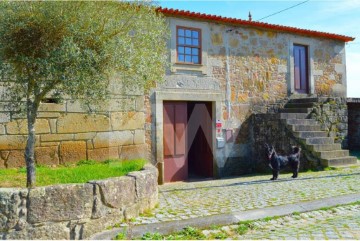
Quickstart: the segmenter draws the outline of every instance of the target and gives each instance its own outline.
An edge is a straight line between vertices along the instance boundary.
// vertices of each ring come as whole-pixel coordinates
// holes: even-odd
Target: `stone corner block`
[[[31,223],[52,222],[56,222],[81,219],[90,218],[92,213],[93,199],[93,185],[87,183],[85,184],[71,184],[42,187],[38,187],[30,190],[28,202],[28,222]]]
[[[133,177],[123,176],[121,177],[111,178],[103,180],[90,181],[90,183],[99,187],[102,201],[104,205],[110,208],[123,208],[134,203],[135,203],[135,197],[136,193],[135,186],[135,180]]]

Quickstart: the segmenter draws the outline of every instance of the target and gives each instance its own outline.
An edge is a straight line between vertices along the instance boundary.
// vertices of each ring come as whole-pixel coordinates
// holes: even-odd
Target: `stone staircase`
[[[335,139],[332,137],[328,137],[328,133],[322,130],[320,125],[316,120],[308,118],[310,111],[311,113],[313,105],[319,100],[316,98],[304,98],[302,99],[291,99],[280,111],[280,118],[285,119],[288,127],[292,131],[294,135],[305,147],[308,150],[317,158],[319,158],[321,165],[325,167],[353,166],[358,164],[357,158],[349,155],[349,151],[341,149],[341,144],[335,143]]]

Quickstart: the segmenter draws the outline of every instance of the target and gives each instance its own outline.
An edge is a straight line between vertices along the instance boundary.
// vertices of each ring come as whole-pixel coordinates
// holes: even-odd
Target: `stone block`
[[[12,230],[6,234],[6,239],[25,240],[54,240],[52,239],[61,240],[71,240],[70,231],[68,227],[68,222],[62,222],[60,223],[49,223],[45,225],[41,226],[29,227],[25,230],[18,231],[14,230]]]
[[[42,187],[38,187],[30,190],[28,201],[28,223],[57,222],[83,219],[91,217],[93,200],[93,185],[89,184],[69,184],[67,185],[61,185]]]
[[[345,65],[343,64],[335,64],[335,69],[336,73],[341,74],[345,73],[346,72],[345,69]]]
[[[5,133],[5,126],[2,124],[0,124],[0,135],[4,135]]]
[[[46,142],[63,141],[69,141],[74,139],[74,134],[43,134],[45,135],[41,135],[41,142]]]
[[[57,118],[61,116],[61,114],[56,112],[39,112],[38,115],[39,118]]]
[[[77,140],[89,140],[93,139],[96,135],[96,133],[94,132],[90,132],[86,133],[83,133],[75,134],[74,139]]]
[[[58,118],[57,123],[57,132],[60,133],[78,133],[82,132],[103,131],[108,131],[111,129],[110,122],[109,118],[104,115],[97,115],[77,114],[68,114]]]
[[[116,146],[129,145],[133,144],[133,135],[131,131],[115,131],[111,132],[103,132],[97,133],[96,137],[93,140],[94,148],[103,148]]]
[[[140,172],[132,172],[127,175],[133,177],[134,177],[136,182],[136,192],[137,202],[143,204],[141,205],[140,206],[140,212],[142,212],[148,209],[154,208],[155,207],[151,205],[155,205],[158,201],[158,174],[157,169],[149,164],[147,164],[147,169],[143,170]],[[152,199],[151,201],[149,200]]]
[[[102,161],[113,158],[118,159],[119,157],[119,152],[118,147],[111,147],[109,148],[104,148],[88,150],[88,159],[100,161]]]
[[[8,113],[0,113],[0,123],[5,123],[10,121],[10,114]]]
[[[6,168],[5,163],[5,159],[2,159],[0,156],[0,169],[2,169]]]
[[[66,110],[66,105],[64,104],[48,103],[41,103],[39,107],[39,112],[65,112]]]
[[[345,86],[341,84],[335,84],[334,86],[333,84],[331,91],[331,95],[335,97],[346,97],[346,86]]]
[[[115,113],[111,113],[111,121],[112,129],[115,130],[127,130],[142,129],[144,128],[145,120],[145,116],[143,112],[113,112]]]
[[[103,111],[117,112],[126,111],[134,111],[135,109],[135,100],[131,98],[124,98],[122,99],[112,99],[108,100],[107,105],[105,105],[105,107]],[[137,105],[137,102],[136,103]]]
[[[286,65],[278,65],[278,73],[287,73],[288,70]]]
[[[59,146],[60,144],[60,142],[43,142],[39,145],[42,147]]]
[[[121,150],[120,157],[120,159],[125,160],[144,159],[146,158],[148,153],[148,149],[146,144],[141,144],[143,145],[137,145],[123,146]]]
[[[56,146],[52,146],[48,147],[41,147],[35,148],[35,159],[37,164],[46,165],[57,165],[59,164],[58,147]]]
[[[144,144],[145,142],[145,131],[143,130],[135,130],[134,139],[134,144]]]
[[[136,106],[135,110],[138,111],[144,111],[144,105],[145,103],[144,96],[138,96],[137,98],[136,96],[135,103],[135,108]]]
[[[135,180],[133,177],[124,176],[122,177],[110,178],[108,179],[88,182],[98,186],[100,190],[101,195],[101,199],[104,205],[111,208],[115,208],[119,209],[134,204],[136,199]]]
[[[0,232],[5,231],[6,231],[15,227],[19,221],[19,213],[21,207],[22,209],[21,201],[22,197],[27,195],[27,189],[1,188],[0,189]]]
[[[91,219],[83,225],[82,232],[82,239],[91,239],[91,236],[97,233],[99,233],[103,231],[109,227],[114,226],[114,225],[119,223],[124,219],[122,211],[116,209],[112,209],[113,213],[109,214],[106,215],[106,216],[94,219]]]
[[[6,163],[7,168],[17,168],[26,166],[24,153],[26,152],[23,150],[12,150],[11,152],[10,150]]]
[[[65,141],[67,142],[62,142],[60,145],[60,160],[61,164],[70,163],[75,163],[81,160],[85,160],[86,158],[86,142],[84,141]]]
[[[49,121],[51,133],[56,133],[57,131],[57,123],[56,125],[57,121],[56,119],[49,119]]]
[[[67,101],[66,106],[67,112],[70,113],[88,113],[88,107],[84,106],[80,101]]]
[[[24,134],[24,135],[28,134],[27,120],[22,119],[18,119],[20,120],[13,121],[6,124],[7,135],[8,134],[15,135]],[[35,125],[35,130],[36,134],[39,134],[50,133],[50,128],[48,120],[44,119],[37,119]]]

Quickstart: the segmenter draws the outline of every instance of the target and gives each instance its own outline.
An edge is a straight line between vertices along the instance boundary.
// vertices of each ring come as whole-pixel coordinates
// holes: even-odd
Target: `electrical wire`
[[[264,19],[275,15],[285,11],[296,7],[310,1],[311,0],[307,0],[302,2],[287,8],[274,13],[269,15],[255,21],[260,21]]]

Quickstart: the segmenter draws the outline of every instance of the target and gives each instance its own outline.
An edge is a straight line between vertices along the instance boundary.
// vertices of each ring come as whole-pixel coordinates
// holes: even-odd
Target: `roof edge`
[[[213,21],[219,23],[235,25],[239,25],[247,27],[251,27],[283,32],[292,33],[299,35],[303,35],[307,36],[325,38],[346,42],[350,42],[356,39],[353,37],[331,33],[312,30],[298,28],[261,22],[244,20],[240,19],[223,17],[218,15],[213,15],[196,12],[192,12],[188,11],[169,8],[164,8],[160,7],[155,10],[167,16],[175,16],[179,17],[197,19],[207,21]]]

